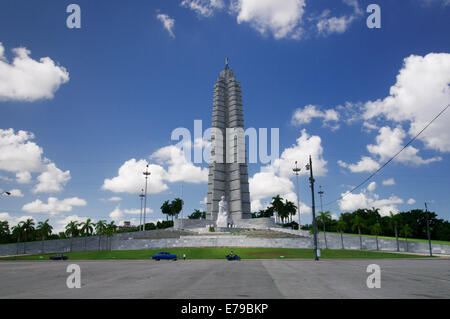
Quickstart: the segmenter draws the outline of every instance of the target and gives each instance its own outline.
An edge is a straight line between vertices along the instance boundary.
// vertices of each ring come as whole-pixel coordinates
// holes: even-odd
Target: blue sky
[[[162,218],[159,209],[163,201],[181,196],[182,183],[186,215],[202,205],[207,189],[205,178],[206,166],[168,158],[172,129],[183,127],[193,130],[194,120],[203,120],[204,129],[211,123],[213,86],[227,56],[238,80],[242,83],[245,127],[280,128],[280,159],[271,165],[249,164],[252,205],[255,210],[264,207],[272,195],[279,194],[296,201],[295,180],[289,172],[296,159],[303,163],[311,153],[317,166],[317,187],[323,184],[325,204],[334,200],[359,183],[397,151],[450,101],[449,57],[450,3],[445,0],[376,1],[381,8],[381,29],[368,29],[366,7],[374,1],[246,0],[210,0],[133,1],[126,4],[120,1],[2,1],[0,6],[0,190],[15,190],[15,196],[0,198],[0,216],[13,224],[27,215],[41,221],[49,217],[57,230],[71,219],[93,219],[138,220],[139,199],[137,195],[144,182],[133,173],[150,162],[152,170],[149,199],[150,221]],[[324,208],[335,214],[358,207],[379,207],[384,212],[422,208],[425,200],[442,217],[450,219],[449,187],[450,117],[448,111],[408,150],[369,183],[351,195]],[[301,222],[310,222],[310,193],[305,174],[300,177]],[[68,29],[66,7],[73,2],[81,7],[81,29]]]

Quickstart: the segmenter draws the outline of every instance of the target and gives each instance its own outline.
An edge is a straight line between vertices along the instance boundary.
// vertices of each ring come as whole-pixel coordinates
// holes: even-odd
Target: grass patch
[[[178,254],[180,260],[185,253],[188,259],[225,259],[225,256],[232,251],[243,259],[279,259],[283,258],[292,259],[314,259],[313,249],[266,248],[243,248],[221,247],[219,248],[183,248],[161,249],[135,250],[102,251],[78,252],[66,253],[70,260],[146,260],[150,259],[152,255],[160,251],[168,251],[173,254]],[[321,258],[327,259],[344,258],[348,258],[363,259],[368,258],[372,259],[393,258],[411,258],[411,255],[404,254],[370,251],[348,250],[335,250],[325,249],[321,251]],[[36,255],[2,258],[0,260],[48,260],[50,256],[55,254],[40,254]],[[420,258],[425,256],[413,256]]]
[[[431,239],[432,244],[450,245],[450,241],[432,240]],[[422,239],[408,238],[408,242],[412,241],[417,242],[428,243],[428,239]],[[388,239],[393,240],[397,239],[395,237],[385,236],[378,236],[379,239]],[[349,233],[345,233],[342,235],[356,236],[360,237],[359,236],[358,234]],[[362,234],[362,237],[366,237],[375,238],[376,236],[374,235],[370,235]],[[340,233],[332,232],[327,232],[328,235],[328,233],[336,235],[340,235]],[[399,241],[405,241],[405,239],[401,237],[399,237]],[[319,233],[323,233],[323,231],[319,231]]]

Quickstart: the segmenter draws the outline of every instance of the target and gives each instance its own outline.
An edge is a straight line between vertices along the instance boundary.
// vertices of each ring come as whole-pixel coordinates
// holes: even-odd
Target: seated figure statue
[[[228,227],[229,218],[228,217],[228,204],[226,200],[225,201],[225,196],[223,196],[222,195],[221,200],[219,203],[219,210],[216,225],[218,226],[216,227],[221,227],[225,228]]]

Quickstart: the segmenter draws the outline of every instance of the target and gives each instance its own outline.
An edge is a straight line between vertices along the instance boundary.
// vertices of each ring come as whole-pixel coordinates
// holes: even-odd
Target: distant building
[[[119,226],[119,230],[128,230],[134,228],[136,228],[136,226],[130,224],[132,223],[129,221],[125,221],[122,223],[124,224]]]

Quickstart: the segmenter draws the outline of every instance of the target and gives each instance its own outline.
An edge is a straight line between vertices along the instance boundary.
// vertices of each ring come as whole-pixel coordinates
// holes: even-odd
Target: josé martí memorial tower
[[[244,130],[244,123],[242,99],[241,86],[240,82],[236,81],[233,70],[229,68],[228,59],[226,59],[226,64],[224,69],[220,73],[214,87],[214,93],[212,119],[211,142],[211,151],[208,182],[207,205],[207,220],[216,220],[219,210],[219,203],[223,195],[227,203],[229,212],[235,224],[239,224],[240,220],[251,219],[250,199]]]

